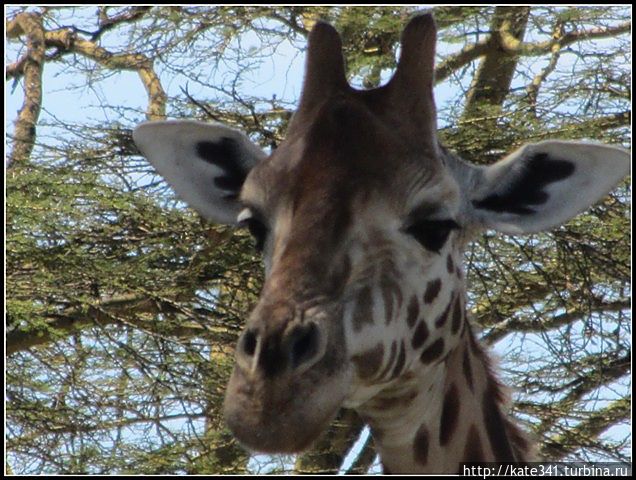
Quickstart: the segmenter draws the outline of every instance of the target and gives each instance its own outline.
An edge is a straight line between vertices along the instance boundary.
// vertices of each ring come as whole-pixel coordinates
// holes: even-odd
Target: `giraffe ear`
[[[237,199],[244,181],[251,168],[266,155],[243,134],[223,125],[189,121],[162,121],[144,123],[134,128],[133,138],[140,151],[173,188],[178,195],[193,208],[206,218],[217,223],[234,224],[240,209]]]
[[[564,223],[604,197],[630,171],[630,154],[621,148],[598,144],[573,141],[546,141],[540,143],[526,145],[499,162],[487,167],[478,167],[474,174],[469,202],[473,222],[483,227],[511,234],[530,233],[548,230]]]

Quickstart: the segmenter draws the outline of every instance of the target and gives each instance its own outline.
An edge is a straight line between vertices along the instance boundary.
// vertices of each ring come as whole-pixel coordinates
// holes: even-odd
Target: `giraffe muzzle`
[[[224,405],[224,415],[228,426],[243,445],[253,451],[288,453],[301,451],[311,445],[327,427],[338,411],[348,393],[351,376],[346,359],[347,352],[343,340],[341,312],[323,304],[304,308],[297,303],[282,301],[274,302],[271,296],[256,307],[237,346],[235,367],[227,389]]]

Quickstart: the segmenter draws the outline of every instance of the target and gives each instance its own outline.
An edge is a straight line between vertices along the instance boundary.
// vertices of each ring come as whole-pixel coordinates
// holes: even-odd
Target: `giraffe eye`
[[[246,227],[254,239],[255,241],[255,247],[259,252],[263,251],[264,246],[267,236],[269,230],[265,223],[253,216],[251,211],[248,209],[244,209],[239,215],[237,219],[238,225],[241,227]]]
[[[405,232],[412,236],[423,246],[428,250],[435,252],[439,252],[446,242],[452,230],[460,228],[458,224],[453,220],[449,219],[443,220],[425,220],[412,223],[405,229]]]

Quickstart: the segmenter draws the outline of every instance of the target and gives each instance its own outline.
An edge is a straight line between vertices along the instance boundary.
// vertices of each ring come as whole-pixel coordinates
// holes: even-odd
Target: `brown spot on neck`
[[[411,329],[415,324],[419,315],[419,302],[417,296],[413,295],[410,300],[407,309],[407,324]]]
[[[444,403],[441,418],[439,436],[440,445],[444,446],[448,444],[453,436],[457,428],[459,418],[460,408],[459,395],[457,387],[452,383],[444,398]]]
[[[508,427],[508,423],[503,417],[498,400],[502,396],[495,382],[491,379],[484,393],[483,400],[483,408],[484,422],[491,447],[496,461],[499,462],[513,462],[517,460],[515,456],[507,434]]]
[[[441,288],[441,279],[435,279],[437,280],[430,281],[427,285],[423,298],[425,304],[429,304],[433,302],[439,293]]]
[[[474,393],[474,385],[472,368],[471,364],[469,346],[464,346],[463,358],[462,367],[465,379],[472,393]]]
[[[453,260],[451,254],[448,254],[447,259],[447,271],[449,274],[453,274],[455,272],[455,268]]]
[[[450,309],[453,304],[453,299],[452,297],[450,301],[445,309],[435,321],[435,325],[437,328],[441,328],[445,324],[447,319],[449,315]]]
[[[474,423],[470,428],[466,440],[466,445],[465,445],[463,461],[465,463],[469,463],[484,462],[485,459],[483,451],[482,444],[479,433]]]
[[[455,335],[459,330],[464,313],[463,308],[463,303],[461,299],[461,295],[456,293],[455,299],[452,318],[451,329],[452,334]]]
[[[434,361],[439,358],[442,354],[444,350],[444,341],[441,337],[429,347],[423,351],[420,357],[420,361],[423,363],[430,363]]]
[[[413,445],[413,452],[415,461],[421,465],[426,466],[428,462],[429,448],[430,444],[428,431],[425,425],[422,425],[418,430],[415,437]]]
[[[412,340],[412,348],[417,349],[421,347],[425,342],[428,338],[429,334],[429,331],[425,321],[421,320],[418,325],[414,333]]]

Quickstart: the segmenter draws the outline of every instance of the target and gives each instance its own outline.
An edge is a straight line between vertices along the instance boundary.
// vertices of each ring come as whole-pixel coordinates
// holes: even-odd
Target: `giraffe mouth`
[[[344,402],[348,388],[349,376],[345,369],[325,378],[320,368],[306,372],[301,376],[281,375],[276,379],[258,377],[236,366],[229,382],[224,404],[224,415],[227,425],[241,444],[251,451],[266,453],[297,453],[307,449],[326,430]]]
[[[251,451],[269,454],[290,454],[297,453],[307,450],[327,428],[329,424],[338,412],[337,407],[334,412],[320,422],[315,421],[311,422],[294,414],[286,415],[272,415],[269,419],[255,423],[248,421],[244,412],[234,415],[226,411],[225,416],[230,429],[240,443],[247,449]]]

